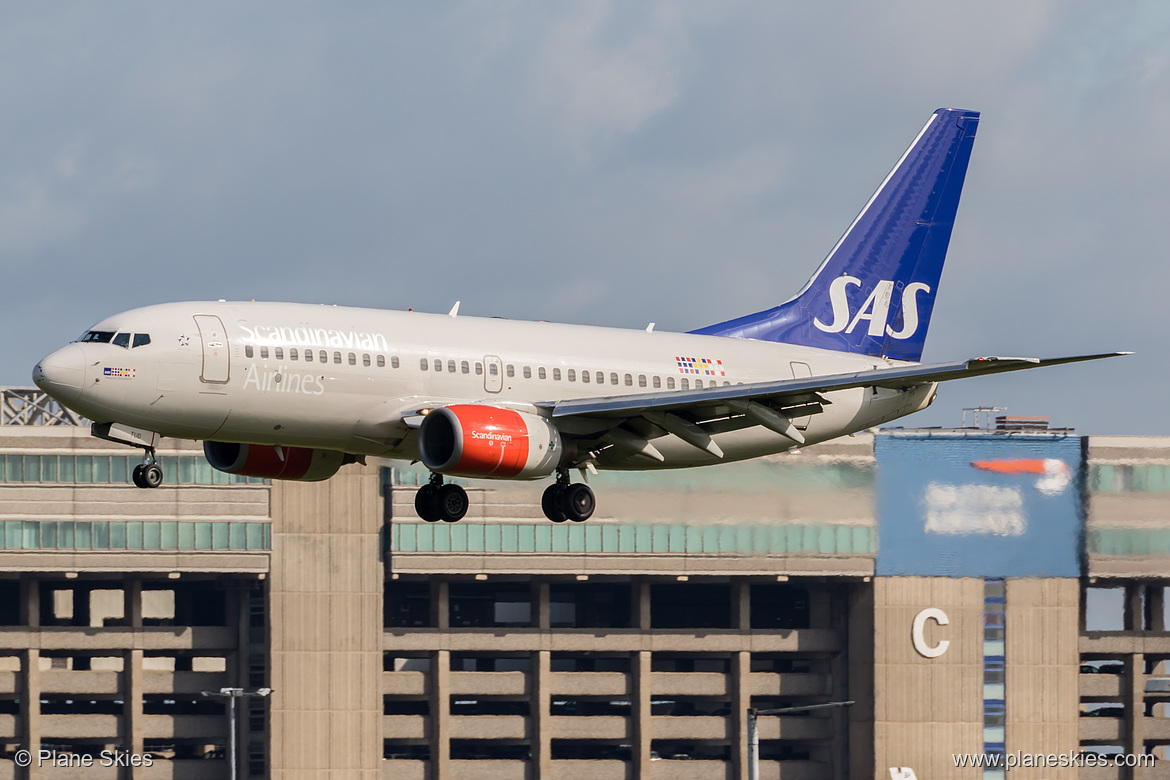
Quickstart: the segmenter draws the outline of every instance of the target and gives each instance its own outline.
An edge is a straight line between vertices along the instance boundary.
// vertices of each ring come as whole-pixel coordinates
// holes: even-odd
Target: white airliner
[[[98,322],[75,342],[41,360],[32,373],[38,387],[93,422],[94,435],[144,448],[144,461],[133,473],[139,487],[156,487],[164,478],[153,454],[160,436],[202,440],[210,465],[230,473],[279,479],[322,480],[364,456],[420,460],[434,476],[416,495],[416,510],[425,521],[458,521],[469,507],[464,489],[443,479],[445,475],[502,479],[556,478],[543,494],[542,509],[553,522],[583,521],[593,513],[595,498],[587,484],[570,482],[570,470],[687,468],[757,457],[842,436],[922,410],[933,401],[938,381],[1106,357],[1120,353],[1048,359],[986,357],[944,364],[919,364],[978,120],[978,112],[942,108],[935,113],[803,289],[780,306],[686,334],[464,317],[455,308],[445,315],[285,303],[229,302],[170,303],[127,311]]]

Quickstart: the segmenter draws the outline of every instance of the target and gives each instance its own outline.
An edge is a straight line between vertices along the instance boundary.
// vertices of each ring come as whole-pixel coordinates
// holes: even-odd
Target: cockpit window
[[[113,337],[111,344],[125,348],[129,348],[131,337],[131,333],[119,332]]]
[[[149,334],[141,333],[135,333],[133,340],[133,347],[135,348],[148,345],[152,342]]]
[[[82,342],[88,342],[109,343],[114,337],[114,332],[108,331],[88,331],[78,340]]]

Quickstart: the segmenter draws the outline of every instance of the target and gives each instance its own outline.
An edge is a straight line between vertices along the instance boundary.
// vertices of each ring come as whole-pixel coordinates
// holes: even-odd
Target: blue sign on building
[[[875,486],[879,541],[875,572],[880,576],[1027,577],[1076,577],[1080,576],[1082,445],[1080,437],[1051,434],[999,435],[988,433],[906,433],[880,433],[875,439],[877,474]]]

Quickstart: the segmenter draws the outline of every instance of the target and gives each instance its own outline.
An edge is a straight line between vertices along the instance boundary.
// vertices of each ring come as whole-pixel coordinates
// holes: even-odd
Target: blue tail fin
[[[978,111],[939,108],[806,285],[796,296],[777,307],[697,330],[692,333],[774,341],[910,361],[920,360],[978,123]]]

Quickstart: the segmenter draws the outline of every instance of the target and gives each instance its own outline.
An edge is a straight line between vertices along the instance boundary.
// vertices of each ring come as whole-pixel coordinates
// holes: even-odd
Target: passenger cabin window
[[[294,361],[298,361],[298,349],[294,347],[295,348],[290,348],[289,353],[290,360]]]
[[[356,357],[355,353],[348,353],[347,360],[348,358],[348,364],[352,366],[357,364]],[[368,360],[367,363],[368,365]]]
[[[456,364],[454,360],[449,360],[447,363],[447,371],[451,373],[456,373]]]
[[[543,367],[538,367],[538,378],[542,380],[546,379],[546,369]]]
[[[398,356],[391,356],[391,367],[397,369],[400,365]],[[382,356],[379,356],[379,365],[382,365]]]
[[[135,333],[133,340],[133,347],[135,348],[148,345],[152,342],[149,334],[139,333]]]
[[[695,386],[698,390],[699,389],[703,388],[703,383],[701,379],[696,379],[695,382]]]
[[[245,356],[248,358],[254,358],[254,348],[250,344],[245,347]]]
[[[371,358],[369,354],[363,354],[362,358],[362,362],[364,367],[371,367]]]
[[[619,381],[618,374],[611,372],[610,377],[610,381],[612,385],[618,385]]]
[[[489,365],[489,372],[491,376],[498,376],[499,372],[498,365],[494,363]]]
[[[113,339],[115,334],[111,331],[90,331],[85,334],[78,341],[85,342],[108,343]]]
[[[324,363],[328,363],[328,354],[326,350],[319,350],[318,354],[319,362]]]
[[[461,373],[466,374],[470,374],[470,366],[468,361],[463,360],[460,365]]]
[[[591,373],[586,370],[581,371],[581,381],[584,383],[589,383],[591,380]]]
[[[671,389],[671,390],[675,389],[675,377],[667,377],[667,389]]]
[[[385,367],[385,356],[381,355],[377,355],[376,360],[376,365],[380,368]],[[395,365],[397,362],[395,358]]]
[[[442,372],[442,361],[439,359],[435,359],[433,362],[433,367],[436,372]]]
[[[507,377],[511,378],[515,376],[515,372],[514,365],[510,364],[507,364],[506,369],[506,373]]]
[[[633,384],[632,376],[629,374],[624,374],[624,382],[625,386],[632,386]],[[642,385],[644,386],[645,382],[643,377]]]
[[[342,360],[341,353],[339,352],[334,352],[333,358],[334,364],[341,364]]]
[[[657,389],[661,388],[661,377],[656,375],[652,379],[652,386]]]
[[[478,375],[482,375],[483,371],[483,365],[479,362],[475,362],[475,373],[478,377]]]
[[[599,385],[604,383],[604,372],[600,371],[596,371],[596,381]],[[615,382],[616,384],[616,379]]]
[[[576,378],[575,369],[567,369],[567,378],[569,382],[575,382]]]
[[[429,361],[425,358],[420,358],[420,370],[427,371],[429,367]]]
[[[531,368],[528,366],[523,366],[523,377],[526,379],[531,379],[532,375]]]
[[[122,332],[116,334],[112,340],[112,342],[115,346],[119,346],[128,349],[130,344],[131,334],[129,333],[120,333]]]
[[[260,350],[260,357],[263,359],[267,359],[269,356],[269,350],[267,346],[261,346],[259,352]]]
[[[681,389],[689,389],[689,382],[687,378],[682,378],[680,384]]]
[[[314,354],[311,349],[306,349],[304,353],[304,360],[308,363],[312,363]]]
[[[274,350],[274,355],[275,359],[279,360],[283,360],[284,357],[283,348],[277,346]]]

